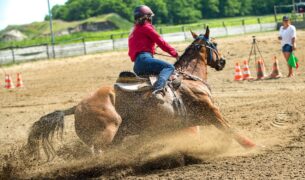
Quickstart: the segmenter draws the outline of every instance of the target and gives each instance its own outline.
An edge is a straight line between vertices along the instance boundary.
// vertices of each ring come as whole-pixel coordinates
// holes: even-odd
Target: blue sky
[[[7,25],[17,25],[30,23],[36,21],[42,21],[48,12],[47,0],[0,0],[0,30],[4,29]],[[68,0],[50,0],[51,7],[57,4],[63,4]]]

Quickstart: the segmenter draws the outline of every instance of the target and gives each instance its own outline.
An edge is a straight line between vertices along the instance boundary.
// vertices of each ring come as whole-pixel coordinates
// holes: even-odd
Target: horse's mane
[[[184,51],[182,55],[180,57],[174,64],[174,65],[176,69],[179,68],[186,68],[191,60],[193,59],[192,56],[193,55],[188,52],[193,49],[194,43],[197,40],[194,40]]]

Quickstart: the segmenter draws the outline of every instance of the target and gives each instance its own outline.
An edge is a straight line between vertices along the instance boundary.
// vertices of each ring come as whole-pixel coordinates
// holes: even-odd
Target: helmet
[[[139,20],[141,21],[147,19],[145,18],[149,18],[153,16],[154,16],[154,14],[152,10],[150,9],[151,8],[145,5],[141,5],[137,7],[134,10],[134,18],[137,22]]]

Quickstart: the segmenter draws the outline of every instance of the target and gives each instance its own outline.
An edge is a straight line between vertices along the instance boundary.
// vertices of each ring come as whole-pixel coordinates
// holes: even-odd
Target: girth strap
[[[168,86],[171,91],[173,95],[173,100],[172,104],[175,112],[175,115],[178,117],[184,117],[181,119],[188,119],[186,118],[187,116],[187,111],[183,101],[180,95],[179,96],[175,90],[175,87],[171,86],[173,85],[169,83]]]

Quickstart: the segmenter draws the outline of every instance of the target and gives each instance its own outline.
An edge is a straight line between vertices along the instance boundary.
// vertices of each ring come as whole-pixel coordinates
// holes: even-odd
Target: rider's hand
[[[179,54],[176,58],[177,62],[180,58]]]

